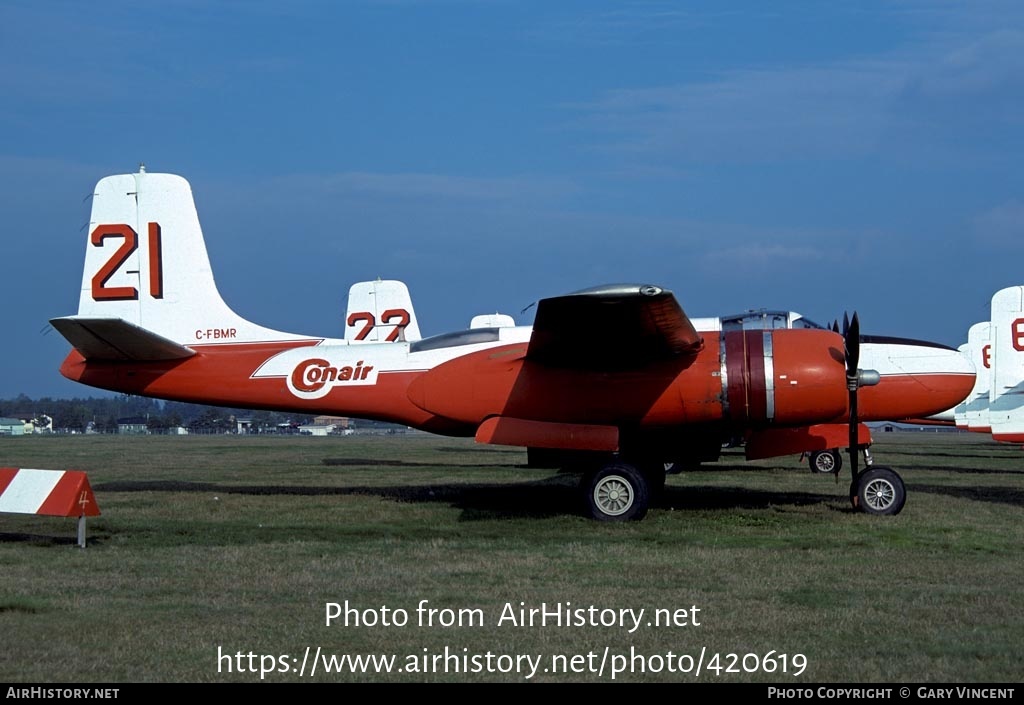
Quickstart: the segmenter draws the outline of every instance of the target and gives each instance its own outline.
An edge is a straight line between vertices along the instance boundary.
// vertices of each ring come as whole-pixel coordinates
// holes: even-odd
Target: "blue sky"
[[[760,307],[793,309],[824,323],[856,308],[866,332],[960,344],[972,323],[987,319],[989,298],[999,288],[1024,282],[1024,6],[1016,2],[544,2],[489,0],[302,2],[2,2],[0,8],[0,208],[5,224],[0,274],[6,344],[0,350],[0,397],[100,394],[62,379],[57,370],[69,347],[46,320],[76,312],[92,187],[100,177],[138,169],[181,174],[192,184],[219,288],[240,314],[275,329],[341,337],[346,290],[354,281],[382,277],[407,281],[425,335],[465,327],[474,313],[501,311],[529,324],[524,308],[539,298],[609,282],[648,282],[671,288],[690,316],[711,316]]]

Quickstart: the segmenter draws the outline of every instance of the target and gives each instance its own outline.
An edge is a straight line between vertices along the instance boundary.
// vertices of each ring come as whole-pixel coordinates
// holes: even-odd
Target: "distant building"
[[[322,436],[348,434],[349,421],[349,417],[343,417],[322,415],[314,417],[312,424],[304,424],[297,426],[298,434],[305,435]]]
[[[36,428],[34,423],[35,413],[29,410],[20,409],[9,413],[8,421],[16,419],[21,421],[24,426],[23,434],[28,435],[36,432]]]
[[[325,436],[337,434],[338,435],[347,435],[352,432],[349,429],[349,417],[343,417],[322,415],[314,417],[312,424],[305,424],[298,427],[299,433],[303,435]]]
[[[20,436],[25,434],[25,422],[19,419],[11,418],[0,418],[0,436]]]
[[[349,417],[344,417],[320,415],[313,418],[313,426],[333,426],[337,429],[347,429],[349,426]]]
[[[148,423],[148,419],[145,417],[125,417],[117,420],[118,434],[149,434]]]

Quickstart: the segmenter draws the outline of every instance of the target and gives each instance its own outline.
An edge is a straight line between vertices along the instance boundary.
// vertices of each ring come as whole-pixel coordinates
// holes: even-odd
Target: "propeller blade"
[[[857,391],[855,386],[851,385],[850,394],[849,446],[849,451],[852,481],[855,485],[858,479],[858,450],[857,443],[858,439],[857,402]]]
[[[847,369],[847,376],[856,378],[858,372],[860,345],[859,320],[857,313],[854,312],[852,321],[850,323],[846,333]]]
[[[852,481],[852,487],[855,488],[859,478],[858,459],[858,403],[860,338],[858,313],[854,312],[852,321],[849,321],[844,313],[844,333],[846,352],[847,376],[850,415],[849,420],[849,450]]]

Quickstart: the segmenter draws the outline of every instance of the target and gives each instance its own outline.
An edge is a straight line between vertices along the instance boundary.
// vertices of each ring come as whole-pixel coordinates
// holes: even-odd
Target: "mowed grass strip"
[[[456,663],[430,660],[436,654],[540,657],[536,681],[595,681],[602,654],[660,658],[630,661],[616,680],[688,682],[698,677],[667,668],[689,665],[681,656],[720,653],[719,671],[704,669],[698,680],[730,682],[1000,682],[1020,680],[1017,649],[1024,640],[1024,594],[1020,588],[1024,530],[1024,454],[976,435],[877,434],[875,462],[895,467],[908,483],[908,505],[898,517],[873,517],[850,511],[847,467],[839,480],[812,474],[796,456],[748,463],[733,451],[704,469],[670,477],[664,498],[641,523],[603,524],[583,518],[574,476],[525,468],[525,452],[424,435],[373,437],[41,437],[0,439],[0,466],[87,470],[103,515],[88,522],[89,548],[75,548],[75,520],[0,514],[0,680],[14,682],[256,681],[262,680],[295,683],[306,646],[326,654],[383,654],[398,658],[391,673],[316,671],[317,681],[523,681],[526,672],[455,672]],[[500,617],[518,608],[644,609],[641,626],[531,626]],[[746,671],[727,654],[787,655],[787,672]],[[326,603],[347,603],[376,625],[325,625]],[[647,626],[657,609],[686,618],[678,626]],[[580,672],[552,672],[555,656],[576,657]],[[405,627],[381,624],[400,609],[409,616]],[[794,654],[806,656],[806,669],[794,676]],[[407,668],[425,657],[429,673]]]

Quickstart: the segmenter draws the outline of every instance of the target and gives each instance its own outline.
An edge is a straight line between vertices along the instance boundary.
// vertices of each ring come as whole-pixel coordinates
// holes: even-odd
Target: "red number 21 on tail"
[[[138,290],[131,286],[108,286],[107,282],[137,248],[138,244],[138,236],[132,227],[126,224],[107,224],[97,226],[90,235],[90,243],[94,246],[103,247],[106,238],[122,238],[123,242],[92,278],[92,296],[94,300],[137,300],[139,296]],[[161,239],[161,229],[158,223],[150,222],[148,226],[149,278],[149,295],[158,299],[163,297],[162,246]]]

